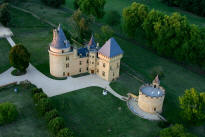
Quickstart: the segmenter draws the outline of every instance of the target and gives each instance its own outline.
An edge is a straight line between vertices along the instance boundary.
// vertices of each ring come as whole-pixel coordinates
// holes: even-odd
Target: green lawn
[[[51,99],[53,103],[60,113],[59,114],[65,118],[66,124],[74,132],[76,137],[156,137],[161,129],[157,126],[157,122],[148,121],[140,118],[131,113],[126,104],[127,103],[120,100],[109,94],[103,97],[101,88],[93,87],[83,89],[69,93],[53,97]]]
[[[15,86],[17,87],[13,87],[0,90],[0,103],[5,102],[10,102],[15,104],[19,113],[19,115],[16,121],[10,124],[5,124],[7,125],[0,126],[0,137],[49,137],[49,134],[47,130],[46,124],[44,120],[45,119],[40,118],[37,113],[31,96],[30,88],[28,89],[24,87],[20,86]],[[19,93],[14,93],[14,88],[18,88],[19,89]]]
[[[185,11],[181,10],[177,8],[170,7],[165,4],[160,1],[162,0],[106,0],[105,10],[106,12],[111,10],[115,10],[118,11],[120,15],[121,15],[123,8],[127,7],[128,6],[133,2],[136,2],[144,4],[148,6],[149,8],[150,9],[155,8],[153,9],[159,10],[168,14],[169,15],[173,13],[174,12],[178,12],[182,14],[183,15],[187,16],[188,20],[192,23],[196,24],[200,26],[204,26],[205,28],[205,18],[201,17]],[[75,0],[66,0],[66,7],[74,9],[73,8],[73,1]]]
[[[10,65],[9,62],[9,54],[10,46],[6,39],[0,39],[0,56],[1,54],[0,61],[0,73],[1,73],[8,69]]]

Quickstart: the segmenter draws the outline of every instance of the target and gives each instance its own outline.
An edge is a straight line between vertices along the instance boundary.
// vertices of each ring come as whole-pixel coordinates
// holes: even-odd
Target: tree
[[[120,19],[121,17],[117,11],[111,10],[113,11],[110,11],[106,14],[105,19],[106,23],[112,26],[120,24]]]
[[[79,7],[79,0],[74,0],[73,5],[74,5],[74,9],[78,9]]]
[[[197,89],[191,88],[193,89],[186,90],[184,95],[180,97],[179,96],[179,101],[182,114],[182,118],[187,121],[193,124],[199,124],[205,120],[205,94],[203,93],[199,93],[195,90]]]
[[[160,131],[160,137],[197,137],[189,133],[185,132],[185,130],[183,126],[184,125],[176,124],[175,125],[168,128],[166,128]]]
[[[64,120],[64,119],[60,117],[57,117],[51,120],[50,121],[48,125],[50,131],[55,135],[57,134],[59,130],[63,129],[65,125]]]
[[[11,103],[7,102],[5,103],[1,103],[0,106],[0,125],[8,123],[10,123],[15,120],[17,119],[18,113],[18,112],[15,105]]]
[[[58,137],[73,137],[73,134],[70,129],[66,128],[61,129],[58,133],[57,136]]]
[[[21,72],[26,72],[26,69],[29,65],[30,58],[30,54],[27,50],[22,44],[19,44],[13,47],[12,48],[9,53],[9,59],[11,66],[12,66]]]
[[[79,0],[78,5],[79,3],[79,6],[83,13],[90,15],[92,15],[98,18],[102,18],[104,15],[104,6],[106,2],[105,0]]]
[[[100,33],[96,33],[95,36],[97,39],[97,41],[101,44],[99,45],[103,45],[109,38],[113,37],[114,33],[114,32],[110,26],[106,25],[107,26],[102,26],[100,30],[101,30]]]
[[[123,27],[124,31],[128,33],[128,35],[134,37],[137,29],[140,28],[146,17],[148,13],[148,9],[145,5],[134,2],[130,5],[132,6],[128,6],[128,7],[123,9],[122,18]]]
[[[52,108],[52,106],[49,99],[44,97],[45,98],[41,98],[36,107],[37,107],[37,110],[41,116],[44,116],[46,112],[50,111]]]
[[[54,7],[58,7],[64,4],[65,4],[65,0],[41,0],[43,3],[49,6]]]
[[[9,7],[8,3],[4,3],[0,5],[0,21],[3,25],[7,26],[10,21],[11,17],[10,16]]]
[[[47,122],[49,122],[51,122],[49,121],[57,117],[58,117],[58,111],[56,109],[52,109],[54,110],[51,110],[47,112],[46,111],[45,118]]]
[[[77,12],[76,10],[72,16],[72,18],[74,22],[74,27],[77,34],[77,39],[78,37],[80,42],[81,42],[85,39],[86,39],[90,38],[91,30],[90,31],[90,26],[91,22],[92,22],[90,18],[86,18],[83,16],[81,11],[79,10],[77,10]]]

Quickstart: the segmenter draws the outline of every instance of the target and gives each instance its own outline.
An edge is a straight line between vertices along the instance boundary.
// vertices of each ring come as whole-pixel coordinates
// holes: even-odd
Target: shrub
[[[163,69],[161,66],[156,66],[158,67],[153,67],[151,71],[151,73],[152,79],[153,79],[158,75],[160,79],[161,79],[165,77]]]
[[[51,110],[52,108],[50,101],[48,98],[44,98],[40,99],[40,100],[37,105],[37,109],[38,113],[42,116],[46,114],[45,113]]]
[[[106,14],[105,19],[106,23],[112,26],[119,24],[120,24],[120,20],[121,16],[120,15],[117,11],[110,11]]]
[[[47,98],[47,95],[45,93],[42,92],[34,94],[33,99],[35,103],[39,103],[40,100],[44,98]]]
[[[67,128],[62,128],[64,129],[61,129],[58,133],[56,137],[73,137],[73,134],[71,130]]]
[[[9,59],[11,66],[12,66],[17,69],[21,72],[26,72],[26,69],[29,65],[30,57],[30,53],[28,51],[23,45],[19,44],[20,45],[17,45],[11,48],[10,52],[9,53]]]
[[[10,21],[10,18],[9,7],[8,3],[4,3],[0,5],[0,21],[3,25],[7,26]]]
[[[46,121],[49,122],[51,122],[49,121],[57,117],[58,117],[58,111],[56,109],[52,109],[54,110],[50,110],[49,112],[46,112],[45,117]]]
[[[33,88],[31,92],[32,92],[32,96],[33,95],[37,93],[43,93],[43,90],[40,88]]]
[[[10,123],[15,120],[17,119],[18,113],[18,112],[15,105],[7,102],[5,103],[0,104],[0,125],[8,123]]]
[[[63,118],[59,117],[57,117],[53,119],[49,122],[48,127],[51,132],[55,135],[57,134],[59,130],[63,129],[65,125]]]

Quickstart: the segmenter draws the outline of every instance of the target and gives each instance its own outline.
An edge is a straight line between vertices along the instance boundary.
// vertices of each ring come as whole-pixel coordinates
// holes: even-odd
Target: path
[[[13,34],[10,29],[5,27],[0,24],[0,38],[4,38],[8,37],[13,36]]]

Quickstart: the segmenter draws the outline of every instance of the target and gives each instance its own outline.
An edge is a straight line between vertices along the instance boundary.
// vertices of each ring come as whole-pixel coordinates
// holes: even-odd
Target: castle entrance
[[[91,74],[94,74],[94,70],[91,70]]]
[[[69,72],[68,74],[67,72],[67,76],[70,76]]]

